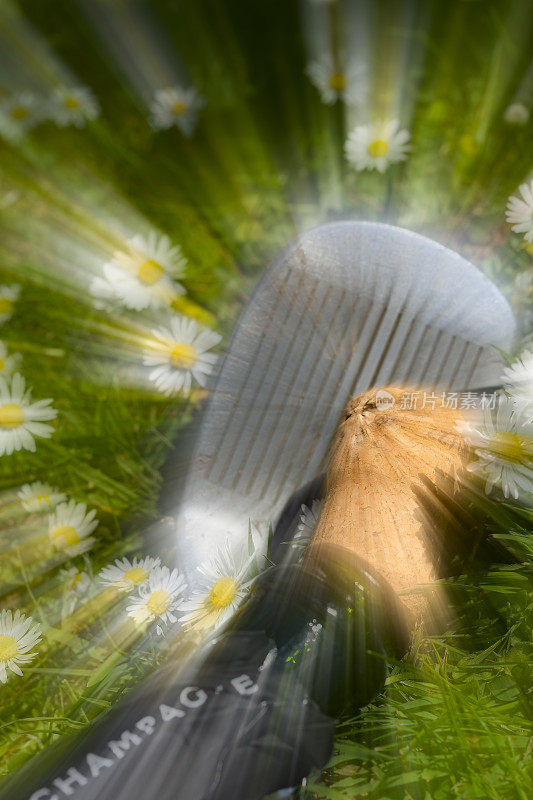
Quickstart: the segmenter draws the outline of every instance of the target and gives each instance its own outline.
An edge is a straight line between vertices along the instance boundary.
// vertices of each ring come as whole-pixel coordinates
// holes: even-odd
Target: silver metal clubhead
[[[507,349],[515,329],[513,313],[500,292],[477,268],[456,253],[423,236],[386,224],[363,222],[341,222],[322,225],[297,237],[283,250],[266,271],[246,307],[237,326],[205,413],[177,519],[179,557],[191,589],[196,584],[196,566],[211,557],[215,548],[229,537],[234,542],[247,536],[250,523],[264,532],[274,523],[290,494],[324,469],[329,446],[347,398],[364,390],[389,384],[426,387],[430,391],[465,391],[498,385],[502,370],[502,358],[496,348]]]

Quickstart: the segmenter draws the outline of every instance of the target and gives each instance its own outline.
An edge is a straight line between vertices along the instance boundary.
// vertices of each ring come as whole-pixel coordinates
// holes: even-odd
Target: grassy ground
[[[154,320],[146,313],[95,311],[88,290],[91,275],[130,234],[157,228],[180,244],[188,260],[185,311],[222,332],[226,345],[237,314],[265,265],[296,232],[323,221],[340,218],[382,220],[423,232],[465,254],[502,288],[519,318],[519,340],[530,336],[533,304],[533,250],[504,223],[506,199],[531,173],[532,120],[520,127],[505,123],[503,112],[517,97],[532,106],[533,5],[529,2],[337,3],[325,7],[285,0],[177,3],[155,0],[140,8],[145,44],[137,37],[135,18],[118,3],[25,0],[0,6],[0,87],[5,95],[26,85],[52,88],[67,67],[79,82],[91,87],[103,106],[100,117],[82,130],[45,123],[16,145],[0,141],[0,283],[23,285],[15,311],[0,333],[9,350],[22,354],[21,369],[37,398],[52,397],[59,413],[53,438],[39,441],[36,452],[0,457],[0,561],[3,608],[19,608],[42,622],[45,633],[38,660],[1,688],[0,771],[8,773],[57,735],[83,725],[166,655],[151,636],[140,637],[111,596],[101,593],[65,612],[69,598],[58,576],[61,565],[46,550],[42,516],[22,514],[15,492],[25,482],[42,479],[97,510],[99,526],[89,565],[94,574],[116,556],[144,552],[173,564],[160,503],[164,464],[173,448],[179,453],[185,427],[205,397],[200,390],[187,400],[162,398],[141,372],[142,342]],[[528,769],[533,744],[531,693],[531,513],[495,526],[518,558],[518,565],[493,567],[487,574],[460,578],[450,587],[458,621],[455,633],[415,641],[409,658],[392,668],[385,694],[355,720],[342,723],[332,765],[307,788],[305,798],[528,799],[533,789]],[[309,46],[324,28],[317,14],[324,14],[333,41],[364,45],[372,83],[365,107],[358,113],[324,105],[305,74]],[[384,173],[355,173],[343,157],[347,128],[365,121],[365,115],[398,116],[413,137],[410,159]],[[207,101],[194,136],[188,140],[176,129],[155,133],[146,122],[146,87],[155,72],[180,75],[183,63]],[[15,73],[9,59],[12,51],[22,53]]]

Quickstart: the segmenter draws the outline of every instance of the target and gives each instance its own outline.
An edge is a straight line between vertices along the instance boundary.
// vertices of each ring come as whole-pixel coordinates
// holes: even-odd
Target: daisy
[[[80,602],[89,591],[92,580],[92,576],[89,572],[77,570],[74,566],[67,569],[61,569],[59,574],[63,587],[63,618],[72,614]]]
[[[156,629],[159,636],[163,631],[160,623],[176,622],[177,618],[173,613],[177,608],[186,588],[184,577],[175,568],[172,572],[165,566],[155,566],[151,571],[146,582],[139,586],[139,595],[131,598],[132,604],[127,607],[127,612],[138,625],[158,620]]]
[[[0,133],[7,139],[11,141],[18,141],[28,131],[37,125],[43,118],[43,109],[42,102],[31,92],[26,91],[5,99],[0,105]]]
[[[297,531],[294,540],[300,543],[309,543],[316,527],[324,501],[314,499],[311,508],[302,503],[301,510],[300,522],[297,527]]]
[[[104,278],[95,278],[91,285],[91,293],[98,298],[120,302],[130,309],[139,310],[147,308],[157,308],[170,303],[186,291],[177,281],[183,274],[186,261],[179,246],[173,246],[168,236],[151,231],[147,237],[136,235],[129,241],[127,251],[116,251],[111,261],[107,262],[103,268]]]
[[[460,424],[459,430],[473,447],[478,460],[469,465],[468,470],[481,474],[486,480],[486,494],[490,493],[495,484],[501,485],[504,496],[518,499],[521,492],[533,493],[533,428],[527,425],[523,415],[513,402],[508,397],[502,397],[494,419],[489,409],[485,409],[483,417],[474,424],[466,422]]]
[[[15,301],[16,302],[20,294],[20,286],[15,284],[10,285],[0,285],[0,325],[10,319],[13,313]]]
[[[253,580],[251,573],[256,557],[256,553],[249,555],[247,548],[242,546],[236,553],[231,548],[227,539],[225,545],[216,553],[211,562],[197,568],[200,575],[199,588],[192,592],[190,598],[179,605],[179,610],[186,612],[180,621],[190,626],[204,624],[209,627],[222,625],[235,611],[245,596]]]
[[[202,328],[195,320],[182,316],[175,316],[170,321],[170,328],[162,328],[152,331],[156,338],[151,349],[144,351],[143,363],[147,366],[156,367],[149,374],[150,379],[162,393],[168,396],[179,391],[189,393],[193,378],[203,388],[206,384],[206,378],[212,371],[217,359],[216,355],[206,352],[219,343],[222,337],[210,329]]]
[[[515,125],[526,125],[530,116],[530,110],[521,103],[513,103],[507,107],[504,113],[504,118],[505,122]]]
[[[167,129],[173,126],[178,127],[185,136],[190,137],[196,127],[198,112],[205,104],[204,98],[193,88],[173,87],[156,91],[154,98],[150,106],[150,123],[155,130]]]
[[[160,565],[160,558],[145,557],[144,559],[135,558],[131,561],[125,557],[122,560],[116,559],[114,563],[107,566],[100,572],[99,577],[103,583],[120,591],[130,591],[146,581],[154,568]]]
[[[25,379],[18,373],[14,373],[10,386],[4,378],[0,376],[0,455],[5,454],[9,455],[15,451],[26,449],[34,453],[36,449],[34,436],[49,438],[55,429],[51,425],[44,424],[44,420],[54,419],[57,415],[57,411],[50,407],[51,398],[31,403],[31,389],[25,390]]]
[[[23,485],[19,491],[18,496],[24,509],[30,513],[45,510],[49,510],[58,504],[66,501],[67,495],[56,488],[44,483],[38,481],[30,484]]]
[[[57,90],[54,95],[50,105],[50,115],[57,125],[61,127],[72,125],[78,128],[84,127],[87,121],[96,119],[99,115],[100,109],[99,103],[91,90],[88,87],[83,86],[79,87],[63,88]]]
[[[318,90],[322,100],[325,104],[332,105],[338,100],[354,105],[363,101],[365,92],[362,80],[365,74],[364,65],[354,63],[348,64],[346,68],[342,69],[335,65],[332,58],[327,54],[323,54],[320,59],[309,63],[306,69],[307,74],[313,84]]]
[[[512,224],[512,230],[518,233],[524,233],[524,237],[527,242],[533,242],[533,180],[528,184],[524,184],[520,185],[519,190],[523,199],[512,195],[508,200],[506,211],[506,221]]]
[[[20,354],[9,355],[7,347],[4,342],[0,341],[0,375],[6,377],[11,375],[16,370],[17,370],[20,364],[21,358]]]
[[[48,516],[49,540],[57,550],[63,552],[72,557],[82,554],[89,550],[95,541],[94,537],[88,536],[98,527],[98,521],[94,519],[97,512],[93,509],[87,513],[86,503],[78,503],[73,499],[67,502],[60,503],[52,514]]]
[[[345,147],[346,158],[358,171],[376,169],[383,174],[389,165],[406,160],[410,147],[409,142],[410,136],[407,130],[401,130],[397,119],[370,125],[356,126],[348,136]]]
[[[504,370],[502,380],[505,390],[510,394],[513,401],[522,411],[526,418],[527,423],[533,422],[533,350],[525,353],[513,364]]]
[[[31,662],[37,654],[28,652],[41,640],[40,623],[33,624],[33,617],[27,617],[18,610],[13,614],[11,610],[3,609],[0,613],[0,682],[7,683],[7,668],[21,677],[23,673],[19,665]]]
[[[89,572],[85,571],[80,571],[74,567],[65,568],[60,570],[59,575],[66,592],[72,593],[72,592],[79,596],[83,595],[89,590],[91,583],[91,576]]]

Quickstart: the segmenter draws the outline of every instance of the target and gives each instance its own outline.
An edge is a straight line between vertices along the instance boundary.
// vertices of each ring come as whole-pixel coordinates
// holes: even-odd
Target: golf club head
[[[385,224],[365,222],[341,222],[322,225],[295,238],[266,270],[240,318],[208,404],[176,519],[180,562],[192,589],[196,583],[195,570],[228,537],[233,541],[247,537],[250,523],[265,535],[293,491],[323,471],[331,441],[347,398],[368,389],[389,384],[423,387],[437,392],[479,390],[499,384],[503,362],[498,348],[507,349],[514,333],[513,313],[499,291],[477,268],[456,253],[421,235]]]

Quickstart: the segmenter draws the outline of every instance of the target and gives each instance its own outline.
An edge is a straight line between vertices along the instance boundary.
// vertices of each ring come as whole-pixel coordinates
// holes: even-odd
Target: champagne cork
[[[440,612],[430,611],[423,595],[414,591],[415,585],[432,583],[439,577],[434,543],[423,528],[416,491],[425,491],[424,478],[436,484],[441,474],[454,475],[465,465],[467,447],[455,427],[460,418],[457,411],[440,406],[439,402],[421,409],[402,407],[401,397],[417,390],[394,387],[362,393],[349,401],[335,437],[326,474],[326,492],[323,506],[309,551],[310,559],[326,560],[328,551],[344,548],[348,560],[359,559],[382,577],[399,596],[411,625],[421,621],[428,623],[429,614],[438,618]],[[440,606],[437,589],[433,597]],[[418,391],[419,406],[424,392]]]

